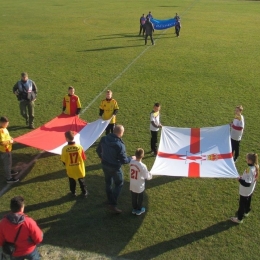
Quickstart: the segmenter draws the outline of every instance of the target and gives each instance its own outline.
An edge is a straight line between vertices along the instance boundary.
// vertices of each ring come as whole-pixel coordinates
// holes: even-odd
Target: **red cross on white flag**
[[[186,128],[166,127],[162,127],[160,143],[157,157],[151,171],[152,175],[164,175],[188,177],[199,177],[222,178],[236,178],[239,176],[233,161],[231,149],[230,136],[230,128],[228,124],[223,126],[203,128]]]

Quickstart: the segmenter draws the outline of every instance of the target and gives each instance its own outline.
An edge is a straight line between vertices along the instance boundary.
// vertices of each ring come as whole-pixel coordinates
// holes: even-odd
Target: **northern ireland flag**
[[[77,116],[70,116],[62,114],[40,127],[26,134],[21,136],[13,139],[17,142],[49,152],[57,154],[61,154],[62,149],[67,143],[64,134],[67,131],[72,131],[75,132],[74,141],[79,144],[83,147],[84,151],[88,149],[100,136],[108,125],[111,120],[104,120],[100,119],[94,122],[88,123],[81,119]]]
[[[201,128],[180,128],[164,126],[162,129],[158,153],[154,164],[151,170],[152,175],[163,175],[187,177],[232,178],[237,178],[239,176],[234,163],[231,150],[230,135],[230,125],[224,125],[224,126]]]

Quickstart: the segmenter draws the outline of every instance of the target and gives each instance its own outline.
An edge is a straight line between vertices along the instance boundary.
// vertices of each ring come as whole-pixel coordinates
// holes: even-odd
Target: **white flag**
[[[224,126],[201,128],[180,128],[164,126],[162,129],[158,153],[154,164],[151,170],[152,175],[163,175],[187,177],[198,177],[221,178],[237,178],[239,176],[234,163],[231,150],[230,133],[230,125],[224,125]]]

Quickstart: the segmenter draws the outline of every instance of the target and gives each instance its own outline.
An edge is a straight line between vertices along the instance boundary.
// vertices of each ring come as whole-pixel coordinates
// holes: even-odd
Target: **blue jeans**
[[[31,253],[24,256],[20,256],[16,257],[12,256],[11,259],[12,260],[26,260],[24,259],[29,260],[39,260],[41,259],[39,253],[37,249],[37,247],[35,247],[35,249]]]
[[[102,164],[102,167],[105,177],[106,191],[109,204],[110,205],[115,206],[117,205],[117,201],[123,186],[123,173],[121,169],[122,168],[116,169],[106,165]],[[113,186],[113,182],[114,184],[114,189]]]

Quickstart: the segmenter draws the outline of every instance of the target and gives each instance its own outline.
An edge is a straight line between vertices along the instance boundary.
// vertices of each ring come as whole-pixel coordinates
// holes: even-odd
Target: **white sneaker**
[[[240,220],[236,217],[231,217],[231,220],[232,222],[240,224],[243,223],[243,220]]]

